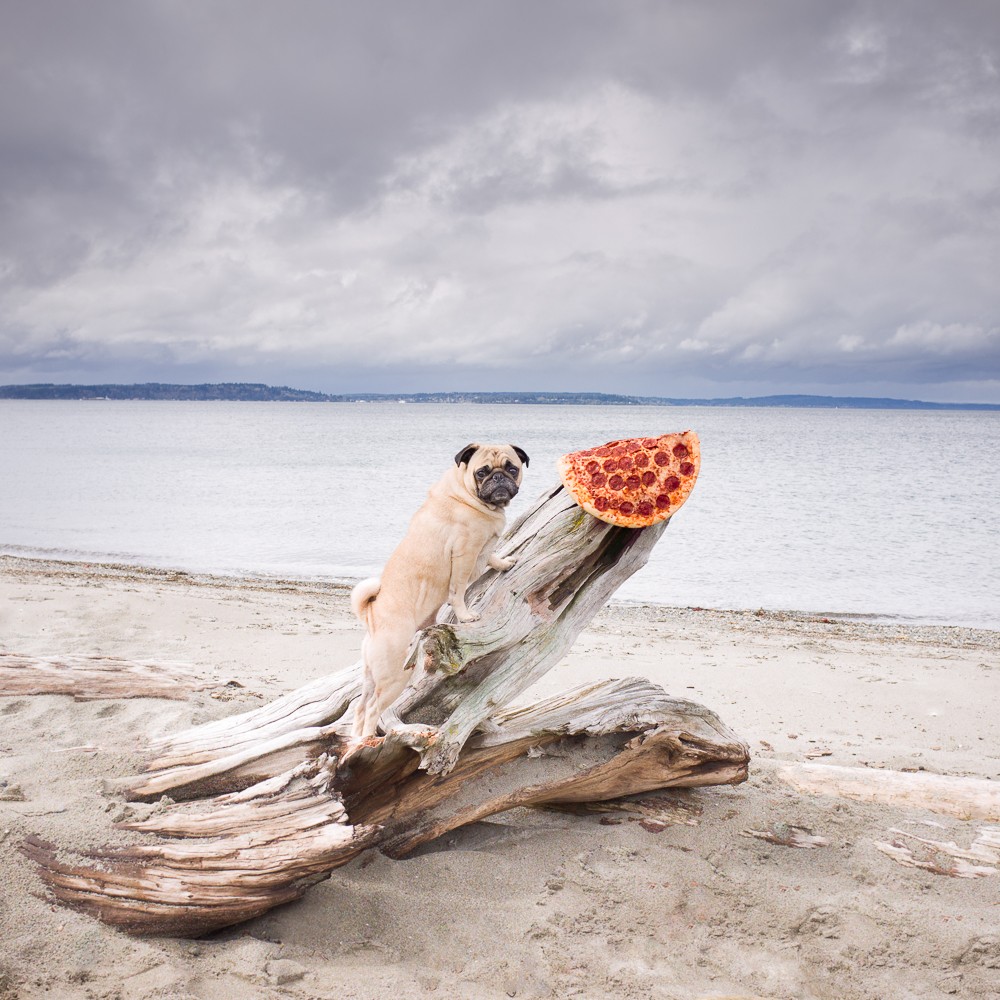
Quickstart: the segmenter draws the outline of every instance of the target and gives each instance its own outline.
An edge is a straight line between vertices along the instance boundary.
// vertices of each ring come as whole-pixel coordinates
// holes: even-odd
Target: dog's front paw
[[[516,559],[512,558],[503,558],[495,555],[490,558],[489,563],[490,567],[501,572],[512,569],[516,564]]]
[[[468,611],[462,613],[455,611],[456,616],[460,623],[466,624],[475,622],[479,620],[481,616],[476,613]]]

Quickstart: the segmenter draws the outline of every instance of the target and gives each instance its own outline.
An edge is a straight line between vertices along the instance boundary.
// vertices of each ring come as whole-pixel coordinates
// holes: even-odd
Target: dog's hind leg
[[[379,629],[376,633],[367,635],[363,643],[364,677],[362,692],[355,715],[353,735],[361,739],[376,734],[380,717],[383,711],[396,700],[405,687],[409,677],[403,666],[412,636],[409,631]]]
[[[352,727],[352,737],[357,740],[372,733],[366,732],[366,722],[370,707],[374,699],[375,685],[370,671],[364,658],[366,639],[362,647],[363,669],[361,693],[356,703]]]

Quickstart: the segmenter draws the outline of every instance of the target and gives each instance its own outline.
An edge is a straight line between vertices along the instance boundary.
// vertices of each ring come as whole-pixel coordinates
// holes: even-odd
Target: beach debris
[[[890,829],[889,833],[896,836],[889,842],[875,842],[876,848],[903,866],[922,869],[937,874],[960,878],[979,878],[1000,873],[1000,827],[986,827],[980,829],[968,849],[963,849],[953,841],[944,842],[920,837],[897,828]]]
[[[266,963],[265,970],[269,984],[277,986],[284,985],[301,980],[308,971],[304,966],[290,959],[276,959]]]
[[[929,811],[965,819],[1000,821],[1000,783],[980,778],[943,775],[926,772],[906,772],[894,770],[809,763],[781,764],[776,773],[785,783],[798,791],[818,795],[836,796],[861,801]]]
[[[833,752],[831,749],[825,748],[817,747],[812,749],[811,749],[805,753],[805,757],[812,759],[832,756]]]
[[[746,780],[750,749],[712,711],[694,702],[672,697],[645,678],[632,677],[585,684],[527,705],[515,700],[556,664],[621,583],[644,564],[668,521],[638,530],[610,525],[583,511],[560,485],[550,490],[515,524],[501,546],[518,557],[510,571],[486,575],[469,589],[468,602],[481,617],[475,623],[440,623],[418,632],[411,653],[423,669],[380,720],[386,735],[351,744],[352,712],[360,688],[360,664],[317,680],[267,705],[157,740],[146,772],[113,788],[129,800],[152,801],[167,793],[178,802],[152,814],[118,824],[158,839],[90,852],[74,864],[59,847],[30,837],[23,846],[57,899],[134,933],[194,936],[250,919],[293,899],[372,846],[396,859],[455,829],[517,807],[543,807],[635,798],[635,820],[659,831],[671,821],[691,822],[697,811],[655,800],[660,789],[736,784]]]
[[[188,698],[191,693],[215,686],[198,678],[187,665],[169,662],[132,661],[116,657],[75,655],[43,657],[31,656],[0,650],[0,696],[71,695],[76,701],[146,697],[180,700]]]
[[[4,781],[0,781],[0,801],[5,802],[22,802],[26,801],[26,796],[20,784]]]
[[[827,838],[815,834],[810,828],[777,822],[763,830],[743,830],[741,834],[764,840],[778,845],[806,849],[812,849],[829,846],[830,842]]]

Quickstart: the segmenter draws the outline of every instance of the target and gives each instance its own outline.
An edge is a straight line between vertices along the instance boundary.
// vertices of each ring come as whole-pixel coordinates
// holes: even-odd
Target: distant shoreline
[[[152,401],[314,402],[341,403],[454,403],[502,405],[550,405],[722,407],[770,407],[787,408],[1000,411],[1000,404],[984,403],[934,402],[883,397],[853,397],[792,394],[751,397],[687,398],[636,396],[587,392],[452,392],[408,393],[358,393],[332,394],[254,383],[167,384],[161,383],[82,385],[44,383],[0,386],[0,399],[37,400]]]

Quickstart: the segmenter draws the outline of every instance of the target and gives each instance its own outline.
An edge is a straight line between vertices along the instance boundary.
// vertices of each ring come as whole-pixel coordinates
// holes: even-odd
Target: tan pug
[[[409,644],[417,631],[434,623],[442,606],[448,601],[459,621],[465,623],[479,619],[465,604],[466,587],[489,566],[499,571],[510,570],[515,561],[497,556],[494,550],[505,526],[505,508],[518,491],[529,456],[514,444],[472,444],[455,455],[455,464],[429,491],[427,499],[411,520],[409,530],[384,567],[381,578],[365,580],[355,587],[350,598],[353,611],[368,629],[361,649],[364,675],[361,696],[355,712],[353,734],[358,739],[375,734],[381,713],[400,695],[408,680],[404,665]]]

